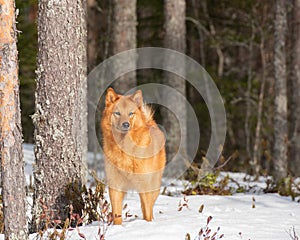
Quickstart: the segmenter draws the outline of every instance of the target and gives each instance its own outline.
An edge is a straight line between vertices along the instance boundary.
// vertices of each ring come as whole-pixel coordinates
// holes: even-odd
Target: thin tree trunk
[[[188,21],[194,24],[197,30],[199,38],[199,50],[197,50],[197,48],[195,44],[190,44],[189,47],[190,47],[188,55],[196,60],[199,53],[200,64],[205,70],[206,66],[206,62],[205,45],[205,40],[208,34],[208,32],[204,27],[199,20],[200,19],[199,14],[200,14],[199,9],[199,3],[198,3],[194,0],[193,0],[189,2],[186,2],[187,6],[190,4],[193,11],[192,10],[193,16],[194,18],[186,16],[186,21]],[[194,96],[196,96],[195,91],[193,87],[189,85],[187,85],[187,91],[186,89],[187,95],[187,97],[190,102],[194,102],[199,100]],[[194,129],[190,127],[187,127],[187,142],[188,142],[192,141],[194,134]],[[192,118],[189,116],[189,112],[188,111],[187,120],[187,126],[190,126],[190,122]],[[192,146],[191,144],[187,144],[187,149],[188,153],[192,152]],[[187,31],[186,35],[190,35],[193,31],[192,30],[189,32]]]
[[[112,55],[131,49],[135,49],[137,45],[136,43],[137,29],[136,31],[137,23],[136,4],[136,0],[112,0],[113,7],[112,22]],[[113,84],[116,92],[124,94],[129,90],[136,87],[136,71],[133,71],[122,76]],[[113,67],[118,69],[120,65],[131,63],[136,65],[135,59],[124,62],[120,61]]]
[[[87,48],[87,52],[88,60],[87,58],[88,66],[88,72],[89,72],[96,66],[97,62],[100,44],[100,29],[101,23],[100,12],[98,4],[96,0],[87,0],[87,12],[88,16],[87,21],[87,39],[88,43]]]
[[[170,161],[177,152],[179,148],[180,140],[183,152],[179,153],[185,156],[186,154],[186,143],[187,133],[186,124],[180,126],[176,117],[186,123],[186,103],[167,93],[163,98],[165,106],[171,109],[174,108],[180,109],[181,115],[175,117],[172,112],[166,109],[162,109],[163,123],[167,133],[167,140],[166,145],[168,162]],[[186,46],[186,41],[185,36],[186,32],[185,19],[185,7],[186,5],[184,0],[179,0],[175,1],[171,0],[165,0],[164,10],[165,16],[165,24],[164,26],[165,30],[164,47],[176,50],[185,54]],[[186,89],[185,80],[171,73],[165,72],[164,74],[163,83],[175,89],[184,96],[186,96]],[[168,58],[164,60],[167,64],[172,63],[172,59]]]
[[[207,4],[206,0],[202,0],[204,1],[201,1],[202,6],[204,15],[209,26],[209,32],[212,38],[215,42],[214,47],[218,56],[218,65],[217,69],[218,77],[222,77],[223,75],[224,69],[224,65],[225,59],[220,42],[216,37],[216,30],[214,25],[212,21],[207,8]]]
[[[199,58],[201,66],[205,69],[206,67],[205,43],[205,40],[209,33],[201,23],[200,20],[199,3],[195,0],[191,0],[190,2],[186,2],[187,6],[186,8],[188,8],[189,4],[191,5],[190,8],[192,8],[192,13],[193,17],[187,16],[186,17],[186,21],[188,21],[194,24],[197,30],[198,35],[199,39],[199,50],[196,50],[195,44],[190,44],[189,55],[195,59]],[[193,31],[188,32],[188,28],[187,31],[186,35],[191,35]],[[185,15],[189,15],[188,11]]]
[[[262,116],[263,108],[264,96],[266,77],[266,64],[264,48],[264,41],[263,36],[260,45],[260,52],[262,69],[261,82],[259,97],[258,101],[257,120],[256,128],[255,133],[255,137],[253,151],[253,168],[255,176],[258,178],[261,167],[259,160],[260,156],[259,150],[260,142],[261,142],[260,135],[262,123]]]
[[[287,150],[288,138],[287,115],[287,92],[286,81],[287,77],[286,68],[286,44],[285,40],[287,29],[287,25],[286,0],[276,0],[276,5],[274,27],[275,31],[274,40],[274,66],[275,88],[274,131],[274,141],[273,158],[274,164],[273,174],[276,181],[279,181],[287,175]]]
[[[25,189],[25,182],[24,167],[22,147],[22,136],[19,91],[18,66],[17,36],[16,33],[15,6],[14,0],[0,0],[0,53],[0,146],[1,160],[2,182],[2,195],[4,219],[4,232],[6,240],[23,240],[28,239],[27,221],[26,216],[25,200],[26,196]]]
[[[34,173],[35,183],[33,218],[33,227],[39,227],[41,208],[40,200],[52,211],[54,220],[65,220],[68,214],[66,207],[68,203],[64,193],[67,185],[76,181],[80,184],[84,178],[87,137],[86,121],[87,116],[86,83],[86,8],[84,0],[76,1],[55,1],[39,0],[38,30],[38,45],[39,49],[38,58],[36,99],[36,111],[33,117],[35,128],[35,151],[36,165]]]
[[[300,37],[300,0],[294,0],[292,22],[292,43],[291,50],[292,48],[291,70],[289,78],[290,88],[291,93],[290,96],[290,150],[289,157],[290,155],[289,168],[295,176],[300,176]]]
[[[102,61],[108,58],[109,54],[109,46],[110,42],[109,38],[111,35],[112,5],[109,0],[101,1],[101,6],[99,1],[95,0],[87,0],[88,18],[87,17],[88,46],[87,50],[88,60],[88,74]],[[98,164],[96,160],[97,153],[99,152],[99,144],[98,140],[94,138],[95,126],[92,126],[92,124],[98,123],[98,128],[96,125],[96,132],[100,127],[99,123],[101,118],[101,111],[96,111],[97,107],[97,104],[95,104],[98,100],[99,96],[97,96],[97,89],[103,89],[105,83],[100,79],[103,79],[103,76],[97,76],[98,81],[94,81],[88,80],[87,85],[88,83],[88,150],[93,153],[94,160],[91,168],[96,169]]]
[[[100,46],[100,24],[101,22],[100,17],[100,13],[98,9],[98,4],[96,0],[87,0],[87,12],[88,16],[87,21],[87,34],[88,41],[87,48],[87,52],[88,60],[87,58],[88,66],[88,72],[91,72],[97,63],[99,50]],[[88,81],[88,99],[90,100],[88,103],[88,150],[96,154],[98,146],[98,143],[94,141],[94,135],[93,130],[96,128],[91,124],[94,122],[95,114],[94,116],[97,106],[93,104],[96,102],[95,98],[97,98],[96,93],[95,93],[99,86],[95,86],[95,81]]]
[[[255,35],[254,30],[254,24],[253,21],[251,25],[252,31],[252,33],[250,39],[249,46],[248,51],[249,49],[249,60],[248,64],[247,81],[246,101],[246,110],[245,125],[246,143],[246,147],[247,157],[250,158],[251,158],[251,152],[250,148],[251,144],[251,139],[250,128],[249,124],[251,113],[251,102],[252,80],[253,75],[252,72],[253,66],[252,68],[253,48],[253,43]]]

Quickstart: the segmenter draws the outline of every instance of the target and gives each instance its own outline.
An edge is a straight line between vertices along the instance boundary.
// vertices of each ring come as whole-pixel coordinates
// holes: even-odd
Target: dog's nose
[[[124,129],[128,129],[130,126],[129,122],[123,122],[122,125],[123,130]]]

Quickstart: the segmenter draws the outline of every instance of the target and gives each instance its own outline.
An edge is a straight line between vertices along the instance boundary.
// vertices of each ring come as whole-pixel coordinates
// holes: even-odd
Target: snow
[[[184,240],[187,233],[191,234],[191,240],[196,237],[201,227],[205,227],[208,216],[212,216],[213,218],[209,225],[213,232],[220,226],[220,233],[225,235],[223,239],[236,240],[246,239],[257,240],[280,240],[289,239],[288,231],[293,225],[298,234],[300,231],[300,208],[299,203],[294,202],[286,197],[281,197],[276,194],[255,195],[255,208],[252,208],[253,196],[245,194],[237,194],[233,196],[187,196],[188,207],[178,211],[178,204],[182,197],[177,197],[159,196],[154,208],[155,220],[151,222],[142,221],[138,195],[135,193],[129,193],[124,201],[128,206],[125,211],[129,211],[133,216],[137,214],[137,218],[133,217],[129,219],[125,219],[122,226],[109,226],[106,236],[106,240],[135,240],[133,239],[154,240],[160,239],[169,240]],[[84,234],[87,239],[97,239],[98,229],[97,222],[92,225],[81,227],[80,232]],[[74,240],[81,239],[75,230],[70,233],[70,239]],[[199,213],[198,209],[204,203],[203,213]],[[30,239],[35,239],[33,234]]]
[[[189,183],[179,180],[173,181],[172,186],[167,187],[167,192],[174,192],[173,196],[160,195],[154,207],[154,213],[155,219],[151,222],[146,222],[142,218],[138,194],[133,192],[129,192],[126,197],[124,203],[128,205],[124,211],[123,224],[120,226],[109,225],[105,238],[107,240],[155,240],[159,239],[170,240],[184,240],[187,233],[189,233],[192,239],[196,239],[199,230],[206,225],[208,216],[213,217],[209,225],[212,231],[216,231],[220,227],[219,233],[225,236],[221,239],[236,240],[247,239],[256,240],[293,240],[289,235],[289,232],[293,226],[298,236],[300,235],[300,203],[296,201],[292,201],[290,197],[283,197],[276,194],[264,194],[257,189],[264,187],[265,177],[255,183],[248,177],[244,174],[222,173],[223,177],[228,174],[243,186],[249,186],[249,182],[254,185],[250,188],[258,190],[250,193],[235,194],[231,196],[212,196],[204,195],[186,196],[187,206],[184,206],[181,211],[178,211],[178,203],[184,202],[183,197],[179,192]],[[29,181],[32,174],[33,154],[32,146],[26,144],[24,147],[24,154],[26,162],[25,169],[27,181]],[[79,228],[79,231],[89,240],[99,239],[98,233],[99,227],[99,223],[95,222],[93,224],[85,226]],[[77,230],[69,231],[66,239],[72,240],[83,239],[79,235]],[[29,236],[31,240],[37,239],[36,233]],[[129,212],[133,216],[129,218],[125,217],[125,212]],[[204,205],[203,211],[199,213],[199,206]],[[0,235],[0,240],[4,239],[4,235]],[[164,182],[169,182],[169,180],[164,179]],[[106,197],[108,200],[108,194],[106,193]]]
[[[188,201],[188,207],[178,212],[178,204],[181,198],[175,197],[160,196],[154,209],[156,218],[153,222],[147,223],[139,218],[136,220],[125,221],[122,227],[118,226],[114,226],[108,231],[107,238],[112,240],[123,239],[142,239],[146,240],[163,239],[184,239],[187,232],[192,236],[196,236],[201,228],[205,226],[208,215],[213,217],[210,226],[213,231],[220,227],[220,232],[224,234],[227,240],[241,239],[239,232],[241,232],[244,239],[254,239],[258,240],[275,239],[288,239],[288,235],[286,232],[291,226],[295,226],[296,230],[300,231],[300,205],[287,199],[274,195],[263,195],[255,196],[255,208],[252,208],[252,195],[239,194],[234,196],[193,196],[187,197]],[[138,208],[138,200],[137,196],[133,194],[129,194],[127,201],[131,214],[141,216],[140,210]],[[198,209],[204,203],[203,213],[199,213]]]

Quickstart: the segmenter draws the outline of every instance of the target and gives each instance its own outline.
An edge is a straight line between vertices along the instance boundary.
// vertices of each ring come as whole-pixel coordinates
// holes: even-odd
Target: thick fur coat
[[[114,218],[114,224],[122,224],[122,209],[123,199],[127,191],[132,189],[138,191],[140,195],[141,205],[144,219],[150,222],[153,218],[153,206],[159,194],[162,176],[166,161],[165,152],[165,139],[164,135],[153,119],[153,113],[151,109],[143,103],[142,91],[138,90],[132,95],[125,96],[117,94],[111,87],[107,92],[105,106],[101,123],[103,138],[103,146],[105,157],[105,169]]]

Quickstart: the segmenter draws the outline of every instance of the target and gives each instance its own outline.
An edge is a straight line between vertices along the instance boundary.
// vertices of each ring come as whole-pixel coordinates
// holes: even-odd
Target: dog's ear
[[[110,105],[110,104],[115,102],[118,98],[118,94],[112,89],[114,88],[110,88],[107,90],[106,99],[106,106]]]
[[[132,96],[131,98],[133,99],[133,100],[139,107],[143,105],[143,99],[142,92],[141,90],[137,90]]]

